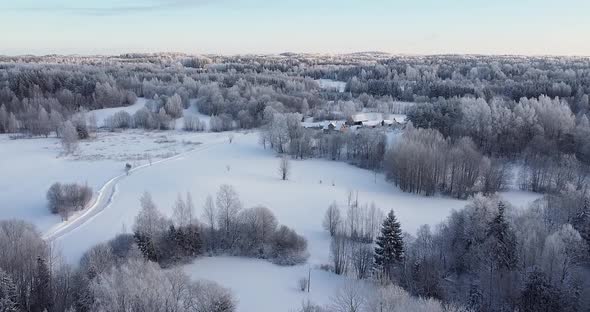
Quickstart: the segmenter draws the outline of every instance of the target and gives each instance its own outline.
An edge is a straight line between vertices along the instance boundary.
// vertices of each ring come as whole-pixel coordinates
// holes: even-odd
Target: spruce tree
[[[549,281],[546,275],[541,269],[534,267],[530,273],[528,273],[524,287],[522,290],[519,301],[519,310],[525,312],[554,312],[561,311],[560,298],[560,293]]]
[[[586,197],[584,201],[584,204],[581,210],[573,220],[572,225],[579,233],[582,238],[586,244],[588,253],[590,253],[590,198]]]
[[[401,263],[404,257],[404,252],[403,239],[401,227],[394,214],[393,210],[391,210],[384,221],[381,228],[381,234],[377,237],[374,258],[376,267],[384,274],[391,279],[392,268],[393,269],[395,265]]]
[[[11,277],[7,273],[0,269],[0,312],[14,312],[18,311],[18,301],[16,287]]]
[[[32,293],[32,301],[31,310],[34,312],[38,312],[49,311],[52,305],[51,294],[51,277],[49,269],[44,258],[38,257],[37,262],[37,266],[34,279]]]
[[[490,256],[497,268],[510,270],[515,268],[517,264],[516,243],[515,235],[505,217],[505,207],[503,203],[499,201],[498,206],[498,215],[489,223],[487,235],[489,240],[490,248]]]

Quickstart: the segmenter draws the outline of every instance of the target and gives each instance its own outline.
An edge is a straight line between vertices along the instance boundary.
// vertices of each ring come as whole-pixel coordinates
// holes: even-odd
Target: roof
[[[377,126],[381,124],[381,121],[379,120],[369,120],[371,121],[366,121],[362,122],[362,125],[365,126],[372,127]]]
[[[383,117],[381,113],[359,113],[351,116],[352,120],[355,122],[362,122],[374,120],[382,120]]]

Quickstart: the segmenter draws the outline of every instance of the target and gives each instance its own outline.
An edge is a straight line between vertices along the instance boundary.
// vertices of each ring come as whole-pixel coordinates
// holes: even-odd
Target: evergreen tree
[[[588,253],[590,254],[590,198],[586,197],[582,209],[578,215],[574,219],[572,223],[573,227],[577,230],[584,241],[586,245]]]
[[[498,215],[489,223],[487,235],[490,246],[489,255],[497,268],[510,270],[515,268],[517,264],[516,243],[515,235],[505,217],[505,207],[503,202],[498,202]]]
[[[469,292],[469,297],[467,301],[467,307],[468,307],[474,311],[479,311],[482,307],[483,299],[483,295],[480,288],[477,284],[471,284]]]
[[[396,264],[398,264],[402,262],[404,258],[404,252],[403,239],[401,227],[394,214],[393,210],[391,210],[384,221],[381,228],[381,234],[377,237],[374,258],[377,269],[387,277],[391,278],[392,270]]]
[[[0,312],[14,312],[18,311],[18,303],[17,305],[18,299],[17,294],[16,287],[11,277],[7,273],[0,269]]]
[[[37,265],[34,279],[33,283],[32,294],[31,311],[38,312],[49,311],[52,304],[51,299],[52,295],[51,288],[51,277],[49,269],[44,258],[38,257],[37,260]]]
[[[519,303],[519,310],[523,312],[558,312],[562,310],[560,302],[560,298],[559,291],[554,288],[543,271],[535,267],[527,276],[524,287],[521,293]]]
[[[185,254],[190,257],[195,257],[200,253],[202,246],[200,231],[199,227],[196,225],[189,225],[182,228],[179,231],[181,235],[178,239],[179,245],[183,250]]]
[[[146,235],[144,235],[138,232],[134,232],[134,238],[139,250],[140,250],[145,259],[156,262],[158,261],[158,257],[154,243],[150,237]]]

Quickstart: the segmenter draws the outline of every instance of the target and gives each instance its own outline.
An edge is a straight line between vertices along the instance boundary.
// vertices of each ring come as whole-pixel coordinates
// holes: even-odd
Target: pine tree
[[[17,294],[16,287],[11,277],[7,273],[0,269],[0,312],[14,312],[18,311],[18,303],[17,305],[18,299]]]
[[[515,268],[517,264],[516,243],[515,235],[505,218],[505,207],[503,203],[499,201],[498,206],[498,215],[489,223],[488,227],[487,238],[488,236],[491,251],[489,255],[497,268],[510,270]]]
[[[46,310],[50,310],[51,305],[51,277],[49,269],[44,258],[38,257],[37,262],[37,266],[34,279],[32,293],[32,299],[31,310],[34,312],[42,312]]]
[[[376,240],[375,254],[374,257],[376,267],[386,276],[390,278],[394,266],[402,262],[404,258],[404,252],[403,239],[401,227],[394,214],[393,210],[391,210],[382,224],[381,233]]]

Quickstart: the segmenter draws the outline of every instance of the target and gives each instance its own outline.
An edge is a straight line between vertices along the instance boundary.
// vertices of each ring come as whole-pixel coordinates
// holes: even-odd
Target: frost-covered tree
[[[391,279],[394,272],[395,267],[403,261],[404,257],[404,250],[403,235],[401,229],[401,225],[398,221],[393,211],[391,209],[386,218],[383,222],[380,235],[377,237],[374,258],[376,269],[379,273],[384,274],[384,276]]]
[[[216,235],[217,231],[217,223],[218,217],[216,209],[215,204],[211,195],[208,195],[206,199],[205,203],[203,207],[203,218],[208,226],[209,229],[208,233],[208,237],[209,243],[207,244],[211,249],[215,249],[217,245],[217,239]]]
[[[173,208],[173,217],[175,225],[179,227],[186,227],[195,223],[196,221],[194,215],[194,205],[191,194],[187,192],[185,201],[179,193]]]
[[[533,267],[527,274],[524,286],[521,292],[518,305],[521,311],[526,312],[557,312],[562,310],[561,301],[559,290],[552,285],[544,272],[537,267]]]
[[[16,286],[11,277],[7,273],[0,269],[0,312],[15,312],[19,311],[18,306],[18,302]]]
[[[158,210],[149,192],[144,192],[140,200],[141,208],[138,214],[135,218],[135,222],[133,228],[134,236],[137,244],[144,257],[149,260],[156,261],[160,258],[160,252],[157,245],[159,236],[167,229],[168,222]]]
[[[290,163],[289,159],[287,155],[283,155],[280,159],[279,166],[279,173],[282,180],[287,180],[289,176],[290,172]]]
[[[65,155],[70,154],[76,151],[78,147],[78,132],[70,121],[66,121],[61,127],[61,129],[59,132],[61,135],[61,142]]]
[[[569,224],[565,224],[557,231],[546,238],[543,253],[543,266],[551,282],[562,284],[566,282],[571,277],[572,271],[576,264],[580,262],[584,257],[586,250],[580,234]]]
[[[100,275],[92,281],[90,287],[94,296],[93,311],[166,311],[189,312],[235,312],[236,301],[227,290],[211,282],[191,282],[186,274],[178,269],[165,271],[161,269],[155,263],[134,260]]]
[[[278,223],[276,218],[272,212],[267,208],[262,206],[258,206],[241,211],[238,217],[240,224],[240,239],[239,244],[244,253],[249,253],[258,256],[263,256],[269,253],[270,244],[275,233]]]
[[[489,248],[489,256],[495,268],[502,270],[509,270],[514,269],[518,262],[516,251],[516,241],[514,232],[505,217],[505,205],[500,201],[498,204],[498,212],[494,219],[488,224],[487,236]]]
[[[183,110],[182,101],[181,97],[177,94],[172,95],[174,96],[168,98],[164,107],[166,114],[172,118],[175,119],[179,118],[183,116]]]
[[[31,301],[31,311],[39,312],[43,312],[49,310],[53,304],[53,300],[51,292],[51,274],[48,266],[45,259],[38,256],[35,270],[34,281],[32,286]]]
[[[589,255],[590,255],[590,198],[586,197],[584,200],[584,203],[581,209],[574,218],[572,222],[573,227],[577,230],[581,237],[584,241]]]
[[[331,298],[330,311],[339,312],[360,312],[364,311],[366,303],[366,297],[365,290],[358,284],[353,281],[350,281],[337,291],[335,295]]]
[[[341,218],[340,211],[336,202],[332,202],[326,212],[324,216],[323,222],[322,224],[325,230],[329,232],[332,237],[336,234],[340,227],[342,222]]]
[[[225,184],[221,185],[217,193],[216,201],[217,217],[217,221],[222,237],[221,237],[224,248],[231,249],[233,246],[237,237],[237,229],[236,227],[238,214],[242,208],[242,204],[236,191],[233,186]]]

